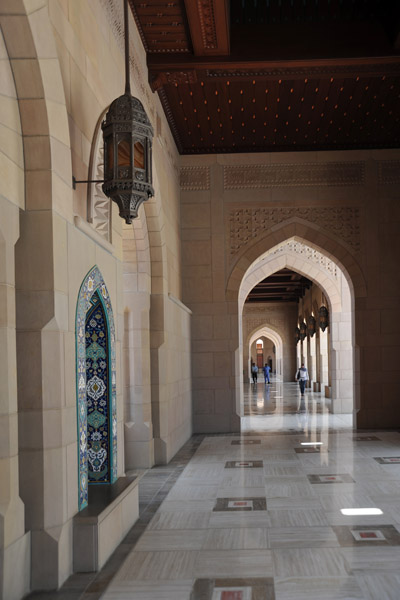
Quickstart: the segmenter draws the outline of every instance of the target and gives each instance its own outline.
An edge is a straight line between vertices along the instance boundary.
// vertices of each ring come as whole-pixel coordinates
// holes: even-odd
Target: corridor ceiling
[[[179,151],[183,154],[310,150],[390,148],[400,146],[400,33],[400,0],[129,0],[146,51],[151,88],[158,93]]]
[[[265,279],[256,285],[247,296],[246,303],[263,302],[298,302],[304,295],[305,291],[311,287],[312,283],[309,279],[289,269],[284,268]]]

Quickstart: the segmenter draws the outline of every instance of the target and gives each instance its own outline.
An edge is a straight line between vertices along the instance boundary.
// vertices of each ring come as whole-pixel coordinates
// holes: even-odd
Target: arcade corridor
[[[353,431],[348,415],[330,416],[318,394],[306,393],[304,404],[300,403],[297,384],[272,381],[271,385],[248,386],[245,395],[249,416],[243,417],[243,434],[193,436],[168,466],[153,468],[144,474],[140,487],[141,518],[99,574],[75,575],[51,598],[125,600],[273,600],[345,600],[398,600],[400,547],[400,433],[396,431]],[[360,515],[343,514],[346,510],[361,511]]]

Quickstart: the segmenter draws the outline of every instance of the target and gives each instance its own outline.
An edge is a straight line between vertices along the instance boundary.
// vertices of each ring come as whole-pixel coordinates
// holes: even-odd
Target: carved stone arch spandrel
[[[226,290],[226,297],[228,301],[236,301],[241,283],[248,268],[255,260],[267,251],[291,238],[297,238],[330,258],[340,266],[349,282],[350,287],[354,289],[354,297],[365,297],[367,292],[365,277],[359,265],[355,252],[353,253],[346,244],[331,235],[320,227],[294,217],[263,232],[253,240],[243,246],[233,262],[227,279]]]

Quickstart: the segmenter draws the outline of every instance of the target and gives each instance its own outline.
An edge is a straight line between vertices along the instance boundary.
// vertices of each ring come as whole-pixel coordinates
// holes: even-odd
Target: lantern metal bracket
[[[73,175],[72,178],[72,186],[75,191],[76,187],[76,184],[85,183],[104,183],[104,180],[76,180],[76,179]]]

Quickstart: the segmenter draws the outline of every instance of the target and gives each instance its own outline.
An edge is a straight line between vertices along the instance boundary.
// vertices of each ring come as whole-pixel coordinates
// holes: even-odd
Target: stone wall
[[[352,342],[354,351],[353,392],[358,427],[384,427],[400,423],[400,411],[395,390],[398,368],[393,359],[398,349],[395,318],[400,290],[395,257],[399,256],[398,237],[394,234],[400,217],[396,201],[400,151],[373,151],[329,152],[181,157],[182,234],[184,247],[184,300],[193,311],[194,337],[201,331],[201,346],[194,339],[192,344],[193,362],[199,366],[193,373],[193,391],[195,399],[195,431],[228,431],[239,426],[236,418],[237,406],[233,399],[238,396],[238,360],[239,336],[237,327],[239,287],[257,258],[288,240],[295,239],[317,250],[340,267],[349,283],[354,323]],[[290,265],[312,279],[316,278],[321,265],[311,265],[303,255]],[[230,321],[230,327],[216,342],[214,315]],[[341,297],[335,291],[329,274],[317,280],[328,296],[332,293],[339,303]],[[225,377],[216,376],[215,363],[222,349],[224,353]],[[217,409],[220,391],[228,384],[231,392],[224,391],[225,410],[221,415]],[[285,259],[277,257],[276,267],[285,267]],[[337,328],[349,327],[338,323]]]
[[[145,53],[135,25],[131,18],[132,91],[143,103],[154,128],[153,169],[155,196],[140,209],[140,227],[124,228],[115,205],[83,184],[72,188],[72,175],[83,181],[99,170],[99,123],[110,102],[124,92],[122,3],[116,0],[88,0],[84,2],[56,0],[17,0],[1,4],[0,67],[1,71],[0,164],[2,176],[0,186],[0,291],[4,307],[0,330],[3,341],[1,384],[4,388],[0,408],[1,428],[5,433],[1,447],[0,588],[10,600],[18,599],[31,589],[57,589],[71,573],[73,563],[72,520],[78,509],[78,452],[76,364],[76,314],[79,289],[88,271],[97,265],[109,292],[116,330],[116,357],[117,473],[122,476],[127,468],[151,467],[155,460],[166,463],[191,434],[190,354],[189,349],[190,313],[181,302],[180,195],[176,150],[157,96],[148,87]]]

